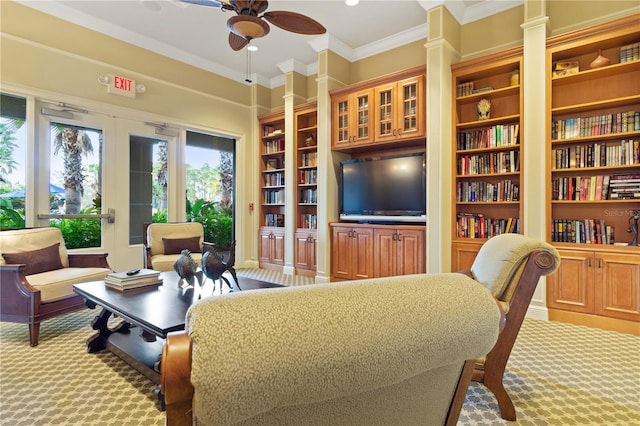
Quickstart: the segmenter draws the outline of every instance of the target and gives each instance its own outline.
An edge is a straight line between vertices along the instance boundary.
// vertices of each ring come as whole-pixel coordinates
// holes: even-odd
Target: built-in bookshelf
[[[295,237],[295,261],[296,273],[300,275],[315,276],[316,266],[316,247],[318,220],[318,170],[317,163],[318,159],[317,144],[317,106],[315,102],[300,105],[294,108],[296,149],[296,191],[297,195],[296,208],[297,219]]]
[[[454,173],[453,180],[455,190],[453,200],[453,270],[464,269],[470,265],[463,258],[472,260],[473,255],[461,256],[458,250],[468,251],[475,242],[477,250],[485,240],[496,235],[509,232],[521,232],[522,210],[522,125],[522,48],[517,48],[452,65],[453,91],[453,120]]]
[[[548,158],[547,217],[549,241],[558,249],[561,259],[559,270],[547,277],[547,303],[549,319],[637,334],[640,311],[640,250],[637,245],[637,223],[640,197],[640,19],[636,15],[547,39],[547,145]]]

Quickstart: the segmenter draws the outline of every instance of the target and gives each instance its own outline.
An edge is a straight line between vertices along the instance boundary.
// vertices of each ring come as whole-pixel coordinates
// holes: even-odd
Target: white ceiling
[[[293,34],[270,24],[270,34],[250,42],[259,49],[251,54],[251,73],[247,74],[247,49],[236,52],[229,47],[226,20],[235,13],[214,8],[183,3],[178,0],[70,0],[64,1],[44,0],[18,0],[19,3],[132,44],[244,83],[247,76],[253,82],[273,87],[283,84],[283,72],[295,70],[307,76],[316,72],[317,52],[329,48],[352,62],[423,38],[427,35],[426,11],[443,3],[461,24],[467,23],[522,4],[522,0],[361,0],[358,5],[351,7],[345,5],[344,0],[299,0],[295,1],[271,0],[267,11],[284,10],[298,12],[318,20],[328,31],[321,36]]]

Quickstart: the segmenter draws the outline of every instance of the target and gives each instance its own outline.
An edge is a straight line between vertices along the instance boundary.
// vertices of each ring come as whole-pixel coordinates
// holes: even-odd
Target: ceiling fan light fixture
[[[345,0],[346,5],[349,6],[354,6],[358,4],[359,2],[359,0]]]
[[[228,29],[235,34],[249,40],[262,37],[269,33],[269,27],[262,19],[249,15],[239,15],[230,18],[227,22]]]

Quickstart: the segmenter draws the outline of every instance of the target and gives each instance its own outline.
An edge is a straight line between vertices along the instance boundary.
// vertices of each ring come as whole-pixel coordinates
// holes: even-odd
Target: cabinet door
[[[426,113],[423,111],[425,103],[424,94],[424,76],[419,76],[403,80],[397,83],[396,108],[397,126],[399,130],[398,139],[410,139],[425,136],[425,121]]]
[[[304,232],[295,232],[295,267],[297,268],[308,269],[310,264],[309,253],[309,237],[308,233]]]
[[[259,263],[271,263],[271,231],[267,229],[261,229],[259,235]]]
[[[584,313],[594,313],[594,265],[595,261],[593,254],[584,251],[562,250],[558,250],[561,257],[561,262],[558,269],[551,275],[547,279],[547,305],[549,308],[565,310]]]
[[[398,270],[397,240],[397,229],[374,229],[374,277],[380,277],[393,276],[398,275],[397,268]]]
[[[373,89],[367,89],[354,93],[351,97],[352,109],[349,127],[350,129],[351,143],[356,144],[365,144],[372,143],[374,139],[372,129],[372,124],[374,119],[372,111],[373,105]]]
[[[384,85],[376,86],[374,91],[375,103],[375,134],[374,138],[375,142],[383,142],[397,139],[400,131],[397,120],[398,116],[397,110],[399,106],[396,101],[397,97],[397,84],[394,82]]]
[[[396,243],[397,247],[397,255],[396,265],[397,263],[396,275],[403,275],[423,273],[426,271],[425,264],[425,242],[424,231],[420,230],[399,230],[397,233]]]
[[[453,243],[452,248],[453,252],[451,270],[454,272],[462,271],[470,269],[480,249],[482,243]]]
[[[595,313],[600,315],[634,321],[640,321],[640,255],[631,254],[599,253],[595,258],[597,272]]]
[[[347,93],[346,95],[338,96],[332,99],[332,149],[339,149],[349,144],[350,140],[350,131],[349,127],[350,115],[350,97]]]
[[[332,227],[332,235],[331,274],[333,278],[347,280],[351,278],[350,269],[351,271],[351,262],[352,228],[336,226],[337,227]]]
[[[373,234],[373,229],[369,228],[356,228],[353,230],[352,245],[352,262],[350,278],[353,279],[359,279],[372,278],[374,273],[373,266],[373,245],[374,241]]]
[[[272,234],[272,244],[271,263],[278,265],[284,265],[285,249],[285,236],[284,231],[273,231]]]

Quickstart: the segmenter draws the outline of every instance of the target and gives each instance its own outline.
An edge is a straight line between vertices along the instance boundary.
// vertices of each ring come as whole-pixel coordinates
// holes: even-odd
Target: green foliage
[[[232,235],[233,223],[231,215],[231,207],[229,202],[219,204],[201,199],[197,199],[193,204],[187,198],[186,207],[187,221],[199,222],[203,224],[205,236],[205,241],[214,243],[219,249],[224,250],[230,248],[232,240]]]
[[[100,247],[101,243],[101,218],[93,219],[54,219],[50,221],[50,226],[59,228],[62,232],[65,243],[68,249],[95,247]],[[79,213],[84,214],[96,214],[96,208],[86,208]]]
[[[152,214],[152,223],[166,223],[167,221],[167,210],[165,209],[160,209],[158,210]]]
[[[7,229],[24,228],[26,225],[24,215],[24,210],[22,210],[22,214],[19,210],[14,210],[13,206],[10,200],[4,199],[0,199],[0,229]]]

